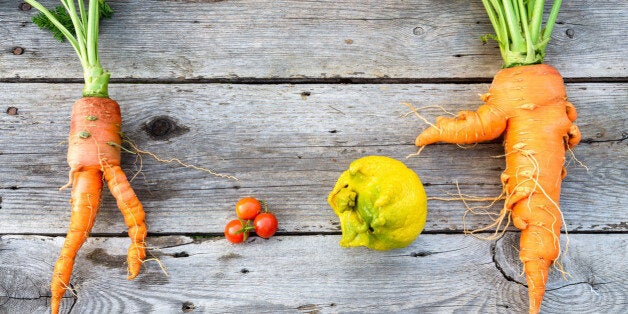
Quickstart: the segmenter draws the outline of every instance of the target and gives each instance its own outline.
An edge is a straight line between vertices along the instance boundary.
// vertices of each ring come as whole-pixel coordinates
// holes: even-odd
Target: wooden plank
[[[504,239],[494,242],[484,241],[461,235],[422,235],[406,249],[383,252],[371,251],[363,248],[343,249],[338,246],[339,236],[283,236],[265,240],[258,239],[244,245],[230,245],[223,238],[194,239],[184,237],[151,237],[152,254],[161,261],[168,275],[153,261],[146,262],[140,276],[133,281],[127,281],[124,262],[127,242],[120,238],[90,238],[79,253],[71,285],[76,289],[76,300],[69,292],[63,302],[63,312],[74,311],[82,313],[103,312],[177,312],[188,309],[197,312],[241,312],[246,311],[282,313],[309,312],[397,312],[448,313],[455,311],[490,313],[510,312],[521,313],[527,310],[527,291],[519,274],[521,266],[516,257],[516,234],[507,234]],[[566,307],[575,312],[620,313],[626,304],[628,245],[628,234],[578,234],[570,236],[569,248],[562,263],[570,276],[564,279],[554,269],[549,277],[548,288],[542,308],[542,313],[564,313]],[[21,312],[24,308],[38,313],[46,311],[52,267],[62,243],[62,238],[31,236],[1,236],[0,241],[0,312]]]
[[[164,157],[177,157],[187,162],[237,176],[239,181],[217,178],[203,172],[163,163],[144,155],[142,170],[133,183],[146,208],[151,232],[155,234],[188,233],[220,233],[226,221],[233,217],[233,204],[243,195],[255,195],[266,199],[279,216],[283,233],[316,232],[339,232],[337,219],[326,203],[326,197],[338,176],[353,159],[372,154],[387,155],[404,161],[421,176],[430,197],[446,197],[456,193],[456,181],[464,194],[495,196],[500,194],[499,175],[505,166],[502,159],[491,157],[503,154],[499,143],[484,144],[465,150],[452,145],[436,145],[425,149],[419,158],[404,158],[415,151],[412,140],[425,123],[414,117],[401,117],[409,110],[400,103],[408,100],[416,105],[438,105],[449,111],[477,107],[476,94],[485,90],[486,84],[420,85],[228,85],[216,84],[150,85],[114,84],[111,97],[119,99],[125,119],[123,129],[140,147]],[[63,234],[67,231],[69,191],[57,191],[66,182],[68,169],[65,159],[65,142],[70,104],[80,88],[78,84],[0,84],[0,102],[18,107],[18,115],[0,114],[0,162],[4,179],[0,184],[0,233],[41,234]],[[589,168],[588,172],[568,155],[568,175],[563,186],[562,206],[569,231],[627,231],[628,198],[623,191],[626,185],[625,142],[626,119],[608,119],[606,113],[625,114],[628,95],[626,84],[569,84],[569,94],[580,110],[578,122],[586,140],[574,150],[575,156]],[[465,206],[460,202],[431,200],[430,218],[426,227],[427,232],[462,231]],[[122,234],[126,229],[109,193],[105,193],[104,203],[93,232],[99,234]],[[157,117],[167,117],[185,131],[173,131],[157,139],[144,130]],[[125,154],[123,166],[131,176],[140,167],[134,155]],[[467,216],[465,222],[472,229],[487,225],[486,217]],[[427,108],[420,111],[429,121],[442,112],[437,108]]]
[[[406,1],[384,0],[356,1],[352,0],[316,1],[281,0],[231,1],[165,1],[113,0],[109,3],[116,12],[113,19],[102,23],[100,51],[102,64],[110,70],[114,79],[141,80],[271,78],[293,79],[374,78],[436,78],[440,79],[491,78],[500,66],[501,58],[494,42],[483,46],[480,37],[493,31],[480,1],[460,1],[418,0]],[[564,2],[545,61],[556,66],[567,78],[626,77],[627,43],[624,39],[628,23],[628,2],[619,0],[591,2],[584,0]],[[30,22],[35,10],[21,11],[16,2],[4,1],[0,3],[0,79],[15,79],[82,78],[81,68],[70,45],[57,42]],[[22,55],[13,55],[13,47],[24,48]],[[57,1],[42,1],[51,7]]]

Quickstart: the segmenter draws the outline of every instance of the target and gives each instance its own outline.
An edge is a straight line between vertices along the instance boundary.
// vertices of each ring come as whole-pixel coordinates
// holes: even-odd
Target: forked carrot
[[[561,182],[567,173],[564,167],[566,150],[578,144],[581,137],[578,127],[573,123],[577,116],[575,108],[567,99],[563,79],[555,68],[541,63],[561,1],[554,1],[545,30],[541,29],[544,1],[485,1],[484,4],[497,34],[496,38],[500,46],[505,63],[504,68],[496,74],[487,94],[481,96],[484,103],[477,111],[461,111],[456,118],[437,118],[436,123],[425,130],[416,139],[415,145],[422,147],[437,142],[461,144],[477,143],[494,139],[504,134],[506,168],[501,177],[506,197],[500,220],[508,215],[514,226],[521,230],[519,259],[523,262],[528,288],[530,313],[538,313],[543,299],[550,266],[555,262],[560,253],[559,239],[562,223],[562,215],[559,205]]]
[[[134,279],[138,274],[142,263],[146,256],[145,239],[147,234],[144,210],[120,166],[121,152],[121,115],[118,103],[108,97],[109,72],[103,70],[98,59],[98,25],[100,17],[111,14],[111,10],[103,0],[90,0],[88,10],[84,6],[83,1],[79,1],[78,13],[73,0],[61,0],[63,6],[50,11],[34,0],[25,1],[42,12],[32,20],[41,27],[50,29],[58,39],[66,39],[73,47],[78,55],[84,70],[85,82],[82,98],[75,102],[72,110],[67,159],[70,169],[70,180],[66,186],[72,186],[70,227],[53,273],[51,287],[51,313],[58,313],[61,301],[69,285],[74,263],[77,253],[89,235],[99,208],[104,178],[122,213],[131,239],[127,257],[128,271],[128,279]]]

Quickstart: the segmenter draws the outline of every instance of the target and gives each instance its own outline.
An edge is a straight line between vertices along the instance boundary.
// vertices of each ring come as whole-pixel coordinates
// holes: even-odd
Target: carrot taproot
[[[494,38],[498,41],[504,61],[504,67],[494,77],[487,94],[482,95],[483,104],[475,111],[461,111],[456,118],[439,117],[434,124],[422,132],[416,139],[415,144],[420,147],[438,142],[469,144],[492,140],[504,135],[506,168],[501,176],[505,197],[505,202],[496,226],[507,216],[514,226],[521,230],[519,256],[524,266],[528,290],[530,313],[538,313],[544,296],[550,266],[556,261],[561,251],[559,240],[563,220],[559,204],[561,181],[566,175],[564,164],[566,151],[579,143],[582,134],[574,123],[577,117],[576,109],[567,99],[563,78],[555,68],[542,63],[545,51],[561,2],[554,0],[545,29],[540,28],[543,16],[544,1],[528,1],[526,6],[522,1],[492,1],[482,0],[496,33]]]
[[[87,10],[83,1],[79,1],[77,10],[74,1],[61,0],[63,5],[50,11],[35,0],[24,0],[42,13],[33,18],[34,23],[51,31],[56,38],[68,41],[77,53],[83,69],[85,80],[82,98],[75,102],[72,109],[67,158],[70,169],[68,186],[72,186],[70,225],[59,257],[54,267],[51,285],[51,313],[58,313],[61,301],[70,284],[71,275],[77,253],[91,232],[100,204],[104,179],[107,183],[110,191],[116,200],[125,220],[131,240],[127,256],[128,280],[136,277],[146,256],[146,245],[145,240],[147,232],[143,207],[132,188],[120,166],[122,137],[121,128],[122,119],[118,103],[110,98],[108,94],[109,72],[103,69],[98,59],[98,34],[100,17],[110,17],[113,10],[102,0],[90,0]]]

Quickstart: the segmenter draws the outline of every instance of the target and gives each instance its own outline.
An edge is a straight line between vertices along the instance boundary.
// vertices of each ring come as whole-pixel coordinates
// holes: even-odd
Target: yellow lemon
[[[383,156],[368,156],[353,161],[347,170],[342,173],[328,197],[328,203],[340,219],[342,235],[340,245],[344,247],[363,246],[378,250],[385,250],[404,247],[413,242],[423,229],[426,221],[427,213],[427,199],[422,183],[414,171],[406,167],[404,163],[395,159]]]

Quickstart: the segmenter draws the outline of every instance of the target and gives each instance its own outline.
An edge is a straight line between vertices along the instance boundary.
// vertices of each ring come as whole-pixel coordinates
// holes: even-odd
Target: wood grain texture
[[[518,274],[521,268],[512,245],[518,234],[508,234],[496,243],[461,235],[422,235],[410,246],[404,249],[384,252],[371,251],[363,248],[345,249],[338,246],[339,235],[281,236],[266,240],[253,237],[247,245],[231,245],[221,238],[195,239],[178,236],[149,238],[153,256],[161,261],[168,274],[164,273],[155,261],[146,262],[140,276],[133,281],[127,281],[124,260],[126,240],[118,238],[90,238],[78,256],[72,283],[77,299],[67,293],[61,310],[82,313],[107,312],[178,312],[211,313],[255,311],[271,313],[406,312],[449,313],[456,310],[471,313],[521,313],[527,310],[526,290]],[[569,250],[564,257],[563,265],[570,275],[566,280],[552,270],[542,313],[564,313],[566,308],[578,313],[619,313],[626,309],[628,280],[625,270],[628,257],[628,235],[580,234],[570,236]],[[52,264],[62,244],[62,238],[34,236],[1,236],[0,244],[0,312],[18,312],[28,309],[34,313],[46,313]]]
[[[434,145],[424,150],[420,157],[404,159],[416,150],[412,141],[425,124],[415,116],[404,116],[409,110],[400,103],[408,101],[417,106],[440,106],[451,113],[464,108],[475,109],[480,102],[476,95],[486,90],[487,84],[316,85],[142,84],[113,84],[111,96],[119,101],[123,114],[123,131],[140,147],[165,158],[176,157],[184,161],[238,177],[239,181],[217,178],[203,172],[157,161],[143,154],[140,174],[132,182],[148,213],[149,231],[154,234],[177,234],[182,233],[217,234],[222,232],[225,222],[233,217],[233,205],[241,196],[254,195],[266,199],[281,220],[280,233],[339,233],[337,218],[326,204],[326,197],[339,175],[353,159],[372,154],[387,155],[404,161],[420,175],[431,197],[456,197],[458,182],[462,193],[494,197],[500,194],[499,176],[504,166],[501,145],[496,142],[463,149],[452,145]],[[18,115],[0,114],[0,161],[3,177],[0,187],[0,234],[65,234],[69,217],[69,191],[57,191],[67,181],[66,144],[70,107],[82,87],[78,84],[0,84],[0,102],[18,108]],[[625,137],[628,88],[625,84],[568,84],[568,94],[580,113],[578,122],[585,139],[568,157],[568,175],[563,184],[562,206],[568,231],[627,231],[628,197],[624,192],[627,178]],[[427,232],[462,232],[465,206],[462,202],[431,200]],[[111,196],[107,192],[94,229],[97,234],[123,235],[126,228]],[[131,176],[140,168],[136,155],[124,154],[124,167]],[[464,221],[471,230],[486,225],[486,216],[467,216]],[[442,108],[430,107],[419,110],[429,121],[443,113]],[[607,119],[610,112],[617,113],[617,119]],[[576,162],[574,156],[588,167],[588,171]],[[162,127],[150,129],[156,119]]]
[[[491,78],[501,65],[501,58],[494,42],[482,46],[480,37],[493,31],[480,1],[464,1],[414,0],[410,1],[380,0],[358,1],[351,0],[299,1],[295,0],[215,1],[169,1],[111,0],[110,4],[116,12],[113,19],[102,22],[100,51],[102,64],[110,70],[114,79],[141,80],[238,79],[270,79],[399,78],[440,79]],[[546,62],[555,66],[567,78],[625,77],[627,69],[626,32],[628,3],[622,0],[602,1],[575,0],[564,3],[547,54]],[[36,10],[20,11],[18,1],[1,1],[0,6],[0,79],[23,79],[82,78],[81,69],[70,44],[57,42],[29,21]],[[13,47],[23,47],[22,55],[13,55]],[[50,6],[59,2],[42,1]]]
[[[460,201],[429,200],[430,212],[425,232],[406,249],[385,252],[339,248],[339,222],[325,200],[339,174],[356,158],[375,153],[403,160],[421,176],[430,197],[455,197],[460,193],[491,197],[500,194],[499,176],[504,166],[500,141],[462,148],[451,145],[432,145],[416,158],[404,159],[416,150],[413,138],[427,125],[401,104],[411,102],[427,120],[463,109],[475,109],[490,80],[502,62],[495,42],[483,46],[478,37],[493,32],[480,1],[310,0],[194,1],[110,0],[116,16],[101,23],[101,63],[112,72],[111,96],[122,105],[124,133],[144,150],[238,177],[238,182],[156,160],[147,155],[123,154],[123,165],[147,211],[151,256],[159,259],[169,275],[165,275],[156,260],[147,261],[136,281],[126,281],[126,228],[110,194],[106,193],[91,237],[79,253],[71,284],[77,295],[66,294],[62,312],[88,313],[143,312],[166,313],[264,312],[268,313],[407,312],[434,313],[526,313],[527,291],[517,254],[519,232],[507,232],[503,238],[490,242],[463,235],[464,228],[474,229],[489,224],[485,216],[462,216],[466,209]],[[628,213],[626,145],[628,103],[626,33],[628,2],[619,0],[601,1],[565,0],[546,57],[570,82],[567,94],[578,109],[583,141],[567,158],[568,175],[563,184],[561,204],[569,234],[561,237],[566,280],[555,270],[551,272],[542,313],[625,313],[627,307]],[[30,22],[36,10],[20,11],[20,1],[0,1],[0,313],[48,313],[52,269],[69,222],[69,190],[57,191],[67,181],[66,146],[70,109],[82,90],[82,72],[69,44],[59,43]],[[243,246],[230,245],[220,236],[225,223],[234,217],[234,202],[245,194],[264,198],[280,220],[279,234],[268,241],[253,237]],[[329,84],[347,82],[376,84]],[[49,7],[58,1],[44,0]]]

